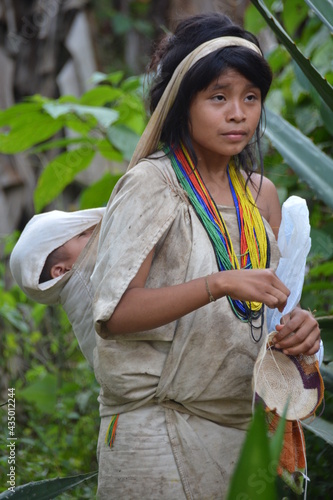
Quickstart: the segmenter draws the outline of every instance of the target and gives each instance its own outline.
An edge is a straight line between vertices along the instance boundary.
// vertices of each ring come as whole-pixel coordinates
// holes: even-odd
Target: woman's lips
[[[246,132],[242,130],[231,130],[233,131],[229,131],[222,134],[225,137],[232,140],[239,140],[244,138],[245,135],[246,137]]]

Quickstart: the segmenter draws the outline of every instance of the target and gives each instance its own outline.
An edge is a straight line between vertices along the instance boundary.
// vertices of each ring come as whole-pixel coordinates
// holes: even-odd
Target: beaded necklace
[[[195,167],[185,147],[183,145],[176,149],[165,148],[165,152],[169,156],[173,168],[180,184],[186,192],[193,207],[207,232],[214,249],[219,270],[246,269],[263,269],[270,266],[270,250],[268,237],[261,216],[250,191],[246,186],[243,176],[237,170],[232,160],[228,166],[227,173],[231,192],[236,210],[240,240],[240,263],[235,252],[227,227],[223,218],[201,177],[199,172]],[[258,302],[245,302],[226,296],[236,317],[242,321],[251,323],[251,332],[253,337],[252,326],[252,321],[261,317],[261,330],[263,321],[263,304]]]

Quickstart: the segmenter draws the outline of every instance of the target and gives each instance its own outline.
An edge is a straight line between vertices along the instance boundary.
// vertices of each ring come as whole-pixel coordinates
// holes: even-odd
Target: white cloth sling
[[[99,224],[105,212],[105,208],[92,209],[72,212],[65,212],[56,210],[36,215],[27,224],[14,248],[10,258],[10,267],[13,277],[24,292],[31,299],[44,304],[62,304],[68,316],[82,352],[92,366],[93,360],[93,350],[96,344],[92,315],[92,295],[90,277],[95,264],[99,231],[99,225],[94,231],[86,247],[81,253],[77,261],[71,270],[59,277],[40,284],[39,279],[47,257],[54,250],[93,225]]]

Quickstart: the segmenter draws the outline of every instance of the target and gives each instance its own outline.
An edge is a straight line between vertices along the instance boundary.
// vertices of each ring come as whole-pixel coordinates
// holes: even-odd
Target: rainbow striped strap
[[[115,438],[116,430],[118,422],[119,414],[118,414],[111,416],[111,420],[109,425],[107,431],[105,439],[105,443],[111,448],[114,442]]]

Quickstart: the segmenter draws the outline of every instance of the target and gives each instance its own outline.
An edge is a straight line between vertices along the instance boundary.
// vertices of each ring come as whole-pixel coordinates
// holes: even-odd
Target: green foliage
[[[62,193],[65,187],[73,181],[78,173],[89,166],[95,154],[94,149],[88,146],[67,151],[61,154],[51,161],[43,171],[38,180],[37,186],[34,193],[34,199],[36,212],[40,212],[44,207]]]
[[[0,113],[0,125],[2,129],[0,136],[0,152],[11,154],[25,151],[29,153],[45,153],[50,150],[56,150],[58,155],[45,166],[39,178],[34,198],[36,212],[40,211],[57,197],[76,177],[80,172],[90,166],[97,152],[107,160],[110,175],[113,168],[112,162],[120,163],[130,159],[146,123],[146,116],[142,96],[142,81],[139,77],[123,79],[121,71],[111,75],[95,74],[92,79],[97,86],[88,91],[79,99],[69,96],[64,96],[56,100],[47,99],[40,96],[35,96]],[[55,133],[69,131],[70,135],[54,138]]]
[[[41,377],[39,373],[36,381],[30,383],[27,387],[23,388],[20,392],[21,397],[28,402],[34,403],[37,410],[44,414],[51,414],[55,411],[56,407],[57,383],[57,379],[55,374],[44,373]]]
[[[311,426],[312,432],[306,433],[310,498],[332,498],[330,470],[332,461],[331,428],[327,421],[332,420],[333,410],[332,396],[333,360],[331,340],[333,309],[332,265],[333,251],[333,226],[332,215],[328,208],[333,197],[331,178],[332,134],[333,126],[331,85],[333,81],[332,43],[329,31],[333,25],[329,0],[300,0],[268,1],[255,0],[255,4],[264,17],[251,5],[246,14],[246,28],[257,33],[268,24],[285,45],[278,45],[267,55],[275,75],[267,103],[269,109],[267,135],[264,145],[266,173],[277,186],[281,202],[293,193],[306,198],[310,210],[312,246],[302,299],[302,307],[311,309],[320,319],[325,347],[323,370],[326,387],[326,406],[322,420],[317,418]],[[30,302],[16,286],[9,288],[5,285],[5,265],[0,264],[0,345],[3,355],[0,361],[3,389],[15,386],[17,398],[17,485],[58,476],[64,477],[97,469],[95,454],[99,420],[97,404],[98,386],[90,369],[79,351],[66,316],[60,308],[51,308]],[[25,152],[46,155],[54,149],[57,155],[44,169],[35,194],[36,209],[41,210],[86,168],[97,153],[107,160],[108,169],[95,184],[82,191],[81,209],[104,205],[121,173],[121,162],[129,159],[146,122],[141,78],[124,78],[123,71],[109,74],[97,73],[92,76],[93,88],[78,99],[68,95],[54,101],[38,95],[0,113],[0,152],[7,153]],[[243,481],[253,469],[251,463],[266,458],[262,471],[267,469],[272,452],[263,436],[263,423],[259,414],[255,419],[240,461],[241,473],[237,472],[232,488],[256,487]],[[150,24],[145,18],[150,2],[131,2],[128,14],[118,14],[107,2],[101,2],[109,13],[115,36],[124,37],[132,30],[151,34]],[[70,498],[90,499],[95,496],[95,485],[89,482],[72,491]],[[4,478],[8,471],[7,456],[0,456],[0,471]],[[296,127],[302,134],[289,133],[288,137],[281,137],[287,120],[289,127]],[[275,499],[274,476],[272,472],[266,491]],[[5,240],[5,252],[9,253],[15,238]],[[5,410],[2,406],[3,428],[7,425]],[[282,494],[291,498],[290,493],[280,485]],[[309,157],[321,159],[320,167]],[[312,179],[316,174],[320,187]],[[327,440],[318,438],[325,433]],[[256,446],[261,443],[260,455]],[[277,122],[273,113],[280,115]],[[309,183],[316,193],[308,188]],[[314,10],[308,11],[306,4]]]
[[[306,428],[310,430],[315,434],[320,437],[332,446],[333,446],[333,424],[322,419],[318,417],[319,418],[317,418],[311,422],[306,423],[308,422],[303,423],[303,427]]]
[[[331,0],[304,0],[308,5],[316,14],[323,23],[327,25],[331,32],[333,32],[333,13],[332,4]]]
[[[305,180],[325,203],[333,208],[333,161],[318,148],[296,128],[281,117],[271,111],[267,110],[267,124],[265,133],[271,142],[301,179]]]
[[[260,404],[256,409],[243,446],[240,457],[231,481],[227,497],[227,500],[241,499],[246,500],[248,499],[273,500],[277,499],[276,485],[277,467],[283,443],[283,435],[285,423],[285,417],[281,418],[276,432],[272,438],[268,438],[268,430],[263,407]]]
[[[99,422],[97,397],[99,389],[93,373],[81,353],[66,316],[61,307],[50,307],[30,301],[16,285],[9,287],[5,285],[7,279],[4,263],[16,240],[13,236],[5,239],[5,257],[0,267],[0,348],[2,355],[0,361],[1,383],[1,402],[7,401],[7,388],[14,388],[16,401],[15,416],[16,456],[15,471],[17,487],[33,481],[41,481],[47,478],[66,477],[76,474],[90,473],[97,469],[96,451]],[[9,470],[7,446],[7,405],[3,405],[0,412],[2,433],[1,439],[0,474],[2,478],[6,478]],[[64,492],[59,498],[91,499],[95,497],[96,479],[78,486],[70,492],[70,498]],[[34,498],[24,490],[20,498]],[[1,485],[6,489],[6,481]]]
[[[0,494],[0,500],[11,498],[12,499],[24,499],[51,500],[57,497],[62,493],[96,476],[97,472],[84,474],[71,477],[50,479],[37,482],[33,482],[16,488],[14,493],[6,492]]]
[[[100,54],[102,54],[102,63],[107,67],[106,72],[113,71],[120,68],[122,71],[124,67],[129,74],[133,74],[133,68],[126,67],[125,54],[128,44],[129,37],[134,35],[136,41],[140,38],[147,42],[153,41],[156,31],[156,14],[151,14],[154,9],[153,0],[132,0],[123,5],[123,8],[119,9],[119,4],[105,0],[92,0],[93,9],[97,25],[104,36],[98,37],[96,41]],[[148,61],[148,52],[144,50],[140,54],[137,63],[140,67],[145,67]]]
[[[81,196],[80,205],[81,209],[85,209],[94,208],[99,205],[103,206],[107,204],[111,193],[118,180],[119,180],[122,174],[113,175],[106,173],[101,179],[83,191]]]
[[[258,10],[279,40],[286,48],[305,75],[317,91],[327,105],[333,110],[333,88],[321,74],[317,71],[308,58],[305,57],[291,38],[275,17],[271,13],[262,0],[250,0]],[[304,3],[297,0],[286,0],[284,5],[288,7],[285,15],[285,7],[282,12],[284,20],[287,21],[289,27],[294,31],[300,22],[304,20],[306,16],[304,10]],[[291,17],[291,11],[295,15]]]
[[[63,126],[63,121],[59,119],[54,119],[43,111],[41,102],[29,101],[19,104],[0,112],[0,126],[6,129],[0,136],[0,152],[7,154],[12,154],[25,151],[37,143],[44,141],[55,135]]]

